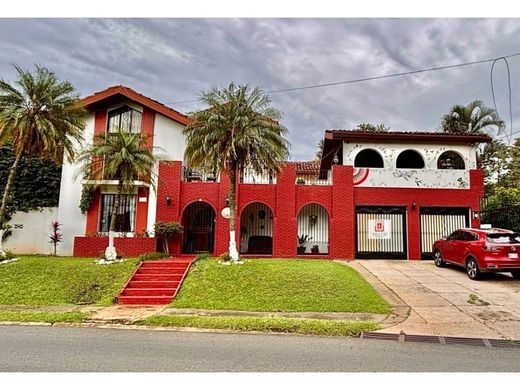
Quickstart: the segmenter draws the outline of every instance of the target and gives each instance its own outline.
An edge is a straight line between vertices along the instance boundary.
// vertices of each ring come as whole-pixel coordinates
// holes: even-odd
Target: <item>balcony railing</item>
[[[272,173],[266,173],[259,175],[251,170],[245,170],[241,171],[240,178],[240,183],[247,184],[276,184],[276,175]]]
[[[219,175],[211,174],[203,172],[187,166],[183,166],[183,173],[182,180],[188,182],[219,182]]]
[[[300,174],[296,176],[296,184],[301,185],[322,185],[326,186],[328,185],[332,185],[332,170],[321,170],[319,174],[318,173]]]

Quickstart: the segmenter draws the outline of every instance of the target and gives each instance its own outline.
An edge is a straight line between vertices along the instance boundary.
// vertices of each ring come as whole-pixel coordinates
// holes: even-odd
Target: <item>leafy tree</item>
[[[71,83],[58,80],[54,73],[46,68],[37,66],[34,74],[15,66],[19,78],[13,85],[4,80],[0,80],[0,145],[10,144],[14,154],[14,160],[9,171],[0,206],[0,233],[7,218],[7,208],[11,198],[16,177],[23,155],[51,159],[61,165],[64,154],[69,161],[73,160],[75,152],[74,147],[74,142],[81,142],[84,125],[83,118],[86,113],[82,107],[79,97]],[[0,257],[4,254],[0,240]]]
[[[493,187],[499,182],[502,182],[508,175],[511,163],[511,148],[499,140],[496,139],[485,145],[482,151],[478,156],[481,166],[484,171],[484,182],[486,189],[486,193],[492,192]]]
[[[141,178],[145,180],[151,178],[153,166],[162,158],[159,154],[155,154],[146,136],[140,133],[129,133],[122,129],[118,129],[117,133],[104,134],[96,136],[93,145],[82,150],[77,157],[82,169],[83,177],[87,179],[96,179],[117,180],[118,184],[116,193],[110,214],[109,235],[110,239],[109,247],[105,253],[107,260],[115,259],[117,254],[113,245],[113,239],[116,222],[116,215],[120,205],[120,201],[122,193],[129,193],[135,188],[135,181]],[[151,179],[149,184],[154,185]]]
[[[227,88],[221,89],[214,88],[202,94],[200,100],[209,107],[192,115],[193,122],[183,130],[186,140],[185,158],[190,165],[208,172],[223,171],[229,176],[229,204],[230,212],[229,225],[230,233],[229,254],[234,262],[238,262],[238,253],[235,240],[235,228],[236,210],[235,191],[236,181],[240,170],[246,168],[258,174],[268,171],[275,173],[280,172],[289,155],[289,144],[285,137],[287,129],[278,123],[282,113],[270,106],[271,99],[259,88],[252,89],[248,86],[238,86],[232,83]]]
[[[367,132],[386,132],[390,130],[390,127],[388,127],[383,124],[374,125],[369,123],[360,123],[362,124],[358,124],[355,130],[357,130]]]
[[[500,119],[497,113],[494,109],[484,106],[483,102],[479,100],[475,100],[465,106],[461,105],[456,105],[451,108],[449,113],[443,116],[442,119],[441,125],[443,132],[459,134],[482,134],[491,127],[499,133],[505,128],[505,122]]]
[[[322,157],[324,144],[324,139],[320,139],[320,140],[318,144],[318,150],[315,155],[315,160],[320,161]]]

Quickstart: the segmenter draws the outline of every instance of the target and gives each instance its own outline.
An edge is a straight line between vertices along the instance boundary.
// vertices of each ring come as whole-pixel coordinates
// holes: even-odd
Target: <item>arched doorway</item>
[[[205,202],[199,201],[187,206],[183,213],[182,218],[184,229],[183,253],[195,253],[206,252],[213,253],[214,243],[215,219],[216,215],[212,206]]]
[[[329,216],[327,210],[321,205],[313,203],[314,204],[308,204],[301,209],[298,215],[298,236],[297,253],[302,255],[305,254],[329,254]]]
[[[272,254],[273,242],[273,214],[269,206],[259,202],[255,202],[245,207],[241,214],[240,235],[240,253],[249,254]]]

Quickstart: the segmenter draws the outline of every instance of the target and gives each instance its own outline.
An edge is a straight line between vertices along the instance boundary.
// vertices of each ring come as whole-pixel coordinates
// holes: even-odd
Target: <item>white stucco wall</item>
[[[62,168],[58,214],[57,219],[62,225],[63,241],[60,246],[60,254],[65,255],[72,255],[73,249],[73,242],[74,236],[84,235],[85,231],[86,216],[82,214],[78,206],[80,202],[82,189],[81,176],[75,177],[78,173],[79,167],[77,164],[71,164],[65,161]],[[93,142],[95,115],[91,114],[86,118],[84,134],[85,144]],[[79,149],[81,145],[75,145]]]
[[[7,224],[13,226],[12,233],[4,242],[4,247],[8,250],[12,251],[17,254],[49,254],[53,252],[53,245],[49,243],[49,237],[52,231],[51,223],[57,219],[58,211],[58,207],[53,207],[27,212],[18,212],[14,214],[12,218]],[[63,254],[63,247],[61,243],[58,246],[58,254]]]
[[[368,175],[364,181],[358,185],[364,187],[393,187],[416,188],[469,188],[469,170],[477,168],[476,153],[476,147],[468,145],[424,144],[400,143],[377,143],[371,142],[349,143],[343,142],[343,165],[353,165],[357,154],[364,149],[372,149],[379,152],[384,162],[384,168],[374,168],[355,170],[354,175],[361,177],[367,173]],[[396,161],[400,153],[406,150],[413,150],[418,152],[423,158],[425,165],[425,169],[396,169]],[[446,170],[437,168],[437,162],[440,155],[447,151],[455,151],[464,159],[465,170]]]
[[[156,113],[154,123],[153,147],[161,148],[155,151],[164,156],[164,159],[170,161],[183,161],[184,156],[185,140],[182,134],[182,130],[184,126],[160,114]],[[147,231],[152,232],[156,220],[157,198],[156,189],[158,185],[157,180],[158,167],[155,167],[153,176],[154,184],[150,189],[148,202]]]

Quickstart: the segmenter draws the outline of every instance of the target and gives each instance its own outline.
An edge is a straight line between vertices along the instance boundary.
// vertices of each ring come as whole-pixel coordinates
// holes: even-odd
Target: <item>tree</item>
[[[512,149],[504,143],[496,139],[485,145],[481,153],[479,153],[478,158],[481,166],[484,171],[484,182],[487,194],[492,193],[494,186],[498,183],[502,183],[509,180],[508,178],[512,162]]]
[[[369,123],[360,123],[362,124],[358,124],[355,130],[357,130],[367,132],[386,132],[390,130],[390,127],[388,127],[383,124],[374,125]]]
[[[494,128],[499,134],[505,127],[505,122],[500,119],[497,113],[494,109],[484,106],[483,102],[479,100],[475,100],[466,106],[460,105],[456,105],[451,108],[449,113],[443,116],[442,119],[441,125],[443,132],[459,134],[483,134],[488,128]]]
[[[233,262],[237,262],[239,258],[235,239],[235,225],[236,213],[235,190],[237,177],[241,169],[249,169],[258,174],[268,172],[279,173],[289,154],[289,144],[285,137],[287,129],[278,123],[282,113],[270,106],[271,100],[261,89],[255,88],[251,90],[249,86],[238,86],[232,83],[225,89],[214,88],[202,94],[200,100],[210,107],[192,115],[193,122],[183,130],[186,140],[185,159],[192,166],[207,172],[224,171],[229,179],[229,206],[230,210],[229,227],[230,233],[229,254]]]
[[[147,137],[140,133],[131,133],[119,128],[116,133],[105,134],[96,136],[93,145],[82,150],[77,157],[81,167],[81,172],[86,179],[118,180],[117,190],[110,213],[109,234],[109,245],[105,253],[105,258],[110,261],[115,260],[117,253],[113,244],[113,240],[116,223],[116,217],[120,204],[121,194],[129,193],[135,188],[135,181],[141,178],[145,180],[151,178],[153,166],[163,157],[159,154],[155,154],[153,149],[157,149],[150,146]],[[153,179],[149,183],[153,186]]]
[[[24,155],[35,157],[51,159],[61,165],[64,155],[71,162],[75,157],[74,143],[82,142],[84,125],[83,118],[86,113],[81,104],[79,97],[71,83],[58,80],[54,73],[46,68],[37,66],[34,74],[15,65],[18,76],[17,81],[12,85],[2,79],[0,83],[0,145],[10,144],[15,157],[9,171],[0,206],[0,234],[6,221],[6,211],[11,199],[15,178]],[[0,240],[0,258],[4,253]]]
[[[320,139],[320,140],[318,144],[318,150],[315,155],[315,160],[320,161],[322,157],[324,144],[324,139]]]

